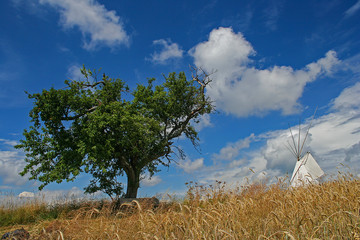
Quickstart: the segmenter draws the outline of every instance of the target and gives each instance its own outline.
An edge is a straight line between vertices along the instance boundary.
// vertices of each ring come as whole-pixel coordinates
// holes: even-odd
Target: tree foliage
[[[82,171],[92,175],[89,185],[85,188],[85,192],[91,193],[102,191],[112,197],[124,196],[123,185],[118,178],[125,174],[127,178],[127,189],[125,197],[136,197],[139,186],[141,175],[147,170],[151,177],[158,169],[159,164],[169,166],[176,147],[173,140],[184,134],[192,143],[196,147],[199,141],[198,134],[193,125],[200,120],[200,116],[213,112],[214,108],[209,98],[205,97],[205,89],[210,81],[209,76],[198,69],[193,72],[192,79],[188,80],[185,73],[170,73],[162,84],[154,86],[155,79],[149,79],[147,85],[138,84],[136,89],[131,92],[122,80],[111,78],[103,74],[102,79],[98,81],[96,72],[87,69],[83,67],[81,71],[85,79],[81,81],[65,81],[66,88],[45,90],[40,93],[31,94],[27,93],[29,98],[33,100],[34,105],[29,114],[31,118],[32,125],[24,131],[25,140],[21,140],[16,147],[25,150],[27,164],[21,175],[30,174],[30,179],[35,179],[41,182],[40,189],[52,182],[73,181]]]

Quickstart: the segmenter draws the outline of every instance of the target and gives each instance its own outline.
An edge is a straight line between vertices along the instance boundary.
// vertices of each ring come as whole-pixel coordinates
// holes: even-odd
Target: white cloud
[[[224,78],[230,78],[242,71],[250,61],[249,56],[256,53],[251,45],[244,37],[241,33],[234,33],[231,28],[222,28],[215,29],[210,33],[208,41],[200,43],[190,50],[189,52],[194,58],[196,66],[200,67],[209,72],[216,70],[222,75],[225,74]]]
[[[353,5],[347,10],[346,9],[345,16],[346,17],[350,17],[354,15],[360,8],[360,0],[357,1],[359,2],[357,2]]]
[[[331,74],[332,67],[339,62],[334,51],[327,52],[325,57],[307,65],[304,69],[296,70],[288,66],[275,66],[271,68],[261,70],[248,66],[251,61],[249,57],[255,53],[254,49],[241,33],[234,33],[231,28],[219,28],[213,30],[210,34],[208,41],[200,43],[188,52],[194,57],[195,65],[202,68],[208,72],[217,72],[212,75],[213,81],[207,92],[216,103],[217,108],[240,117],[245,117],[251,115],[263,115],[273,110],[281,111],[286,115],[295,113],[302,107],[298,101],[302,94],[306,84],[315,80],[320,76],[326,74]]]
[[[347,162],[351,161],[352,158],[356,158],[356,157],[360,156],[360,142],[357,143],[353,145],[349,148],[345,150],[345,154],[346,154],[344,161]]]
[[[315,150],[317,154],[322,155],[329,155],[329,157],[333,158],[331,155],[331,151],[341,153],[342,157],[337,160],[339,161],[345,157],[343,155],[345,150],[350,148],[359,141],[360,137],[359,125],[360,123],[360,110],[353,110],[346,113],[342,111],[332,113],[321,117],[315,121],[314,126],[311,130],[311,143],[310,141],[311,148]]]
[[[252,140],[253,138],[254,140],[254,136],[253,134],[248,137],[244,139],[240,139],[240,140],[234,143],[228,143],[225,147],[221,149],[219,154],[214,154],[213,157],[216,160],[234,160],[239,154],[240,150],[244,149],[249,147]]]
[[[197,172],[198,179],[196,181],[202,184],[212,184],[216,181],[221,181],[227,183],[228,187],[237,187],[233,184],[237,184],[243,185],[248,183],[248,182],[261,180],[266,176],[274,176],[275,172],[280,172],[277,170],[271,171],[263,171],[266,166],[266,161],[263,157],[259,156],[256,157],[254,156],[249,164],[248,160],[244,159],[230,161],[226,161],[225,163],[206,167],[202,170]],[[280,174],[276,175],[279,176]]]
[[[187,173],[190,173],[195,171],[203,167],[204,167],[204,158],[200,158],[193,161],[192,161],[189,159],[183,160],[179,162],[178,167],[182,169]]]
[[[84,77],[80,70],[80,68],[83,68],[79,65],[75,65],[77,64],[73,65],[69,67],[68,66],[67,74],[67,78],[73,80],[77,81],[78,80],[84,79]]]
[[[205,128],[208,127],[209,127],[213,126],[211,122],[211,118],[209,114],[204,114],[206,115],[201,115],[199,119],[199,122],[194,124],[196,131],[200,131]]]
[[[342,66],[345,69],[343,70],[348,70],[352,73],[350,77],[353,76],[353,78],[358,79],[360,79],[360,53],[356,54],[349,58],[344,60]]]
[[[104,45],[111,47],[115,47],[122,44],[127,45],[129,44],[129,38],[119,17],[115,11],[108,11],[105,7],[94,0],[79,0],[75,1],[71,0],[38,0],[42,4],[48,4],[60,12],[60,18],[61,16],[60,24],[65,28],[72,28],[77,27],[83,35],[84,39],[83,38],[84,43],[83,47],[88,50],[92,50],[99,46]]]
[[[18,197],[23,198],[34,198],[35,196],[36,195],[32,192],[31,192],[23,191],[25,192],[21,192],[18,196]]]
[[[170,40],[161,39],[153,41],[153,45],[158,45],[162,48],[160,52],[155,52],[155,53],[151,55],[151,59],[150,60],[154,63],[162,64],[166,64],[169,59],[180,58],[184,57],[183,56],[183,51],[179,46],[178,44],[174,43],[173,44]]]
[[[141,185],[148,186],[154,186],[160,183],[161,181],[162,183],[162,179],[158,176],[152,176],[151,178],[147,175],[145,175],[141,181]]]
[[[29,181],[28,180],[26,176],[23,177],[19,175],[19,171],[20,173],[24,168],[26,164],[24,160],[24,156],[23,153],[17,150],[0,150],[0,174],[2,182],[2,184],[7,184],[22,185]],[[15,141],[2,139],[1,138],[0,143],[3,142],[4,145],[7,145],[6,148],[12,148],[16,143]]]
[[[0,138],[0,142],[3,142],[4,144],[12,146],[12,147],[18,144],[18,142],[13,140],[1,139]]]
[[[281,130],[276,132],[275,136],[266,140],[265,146],[260,151],[260,156],[263,157],[266,162],[265,167],[269,169],[280,169],[285,171],[291,169],[296,159],[292,154],[287,147],[288,143],[292,144],[291,134],[290,134],[289,130]],[[293,138],[297,140],[298,135],[296,133]],[[265,135],[263,139],[266,139]],[[304,135],[306,134],[301,134]],[[266,169],[261,169],[264,170]]]
[[[355,109],[359,109],[360,108],[358,96],[360,96],[360,82],[357,82],[354,86],[344,89],[340,95],[332,102],[332,106],[334,110],[341,111],[348,111],[355,108]]]

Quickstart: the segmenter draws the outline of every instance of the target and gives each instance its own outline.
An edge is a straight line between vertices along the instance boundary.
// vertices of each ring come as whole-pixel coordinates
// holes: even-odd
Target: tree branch
[[[89,109],[88,109],[84,111],[86,112],[82,113],[72,116],[66,116],[61,118],[61,120],[64,120],[69,121],[77,119],[85,115],[94,111],[101,105],[102,105],[102,102],[100,100],[96,99],[99,103],[99,105],[94,106]]]
[[[98,81],[100,82],[96,82],[93,84],[83,84],[83,86],[88,87],[89,87],[93,88],[100,84],[103,84],[105,86],[106,85],[105,81]]]
[[[181,134],[185,129],[190,120],[198,113],[202,110],[204,109],[206,100],[205,97],[205,89],[207,85],[212,81],[209,77],[209,76],[214,73],[208,74],[202,69],[200,68],[191,67],[192,69],[192,80],[196,82],[200,85],[200,92],[202,99],[204,102],[199,107],[195,109],[189,114],[185,120],[173,128],[168,136],[169,136],[169,139],[176,138],[174,137],[179,137]],[[201,74],[198,74],[200,70]]]

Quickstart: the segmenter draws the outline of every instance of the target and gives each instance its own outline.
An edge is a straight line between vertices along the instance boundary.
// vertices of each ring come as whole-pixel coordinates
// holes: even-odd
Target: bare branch
[[[95,87],[100,84],[106,85],[107,84],[103,81],[98,81],[100,82],[96,82],[93,84],[83,84],[83,86],[88,87],[94,88]]]

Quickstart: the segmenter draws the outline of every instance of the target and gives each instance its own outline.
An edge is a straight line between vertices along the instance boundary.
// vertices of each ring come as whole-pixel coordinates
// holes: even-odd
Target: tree
[[[198,69],[194,69],[191,80],[187,79],[185,73],[172,73],[167,76],[163,84],[154,86],[155,79],[149,79],[147,85],[138,84],[136,89],[132,93],[122,80],[110,78],[104,74],[99,82],[96,73],[83,67],[81,71],[84,76],[84,81],[65,80],[66,87],[62,89],[56,89],[44,90],[40,93],[31,94],[27,93],[29,98],[34,100],[34,105],[29,114],[32,125],[24,131],[25,140],[21,140],[19,145],[14,147],[26,151],[26,165],[21,175],[30,174],[30,180],[35,179],[41,182],[39,190],[43,189],[46,185],[52,182],[73,181],[82,171],[93,175],[90,183],[85,189],[85,193],[93,193],[101,190],[112,198],[123,196],[130,198],[136,198],[142,174],[148,171],[151,177],[158,170],[159,165],[169,166],[177,149],[182,157],[182,152],[172,141],[183,134],[197,148],[199,139],[198,134],[193,125],[200,120],[201,115],[212,113],[214,108],[209,98],[205,96],[205,89],[210,81],[209,75]],[[124,196],[123,185],[119,180],[125,174],[127,178],[127,190]]]

